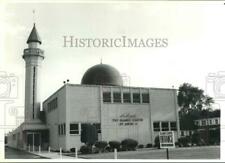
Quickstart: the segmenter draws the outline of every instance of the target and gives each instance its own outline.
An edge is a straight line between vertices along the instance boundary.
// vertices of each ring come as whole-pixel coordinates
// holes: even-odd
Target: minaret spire
[[[36,28],[35,17],[35,10],[33,10],[33,27],[31,32],[28,38],[27,42],[28,44],[32,42],[36,42],[40,44],[42,43],[41,40],[41,39],[38,33]]]
[[[24,49],[23,59],[25,60],[26,65],[26,69],[25,90],[25,122],[39,122],[39,116],[41,104],[40,91],[40,85],[41,65],[44,58],[44,51],[39,47],[41,43],[41,40],[36,28],[35,24],[35,22],[32,30],[29,36],[27,41],[28,45],[28,48]]]
[[[37,42],[41,44],[41,42],[42,44],[41,39],[37,31],[35,23],[34,24],[33,28],[28,38],[27,43],[33,42]]]

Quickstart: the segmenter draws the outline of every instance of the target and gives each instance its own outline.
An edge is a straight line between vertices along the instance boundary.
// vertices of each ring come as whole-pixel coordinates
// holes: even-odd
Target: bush
[[[104,150],[108,144],[106,141],[98,141],[94,144],[96,145],[94,146],[98,148],[100,152],[104,152]]]
[[[192,135],[191,140],[193,145],[194,144],[199,145],[200,141],[200,134],[197,132],[196,132]]]
[[[93,147],[92,152],[93,153],[95,154],[100,152],[100,149],[96,147]]]
[[[126,139],[121,142],[122,148],[122,150],[135,150],[138,144],[139,143],[135,140],[131,139]]]
[[[114,151],[112,150],[116,148],[118,151],[120,148],[121,143],[118,141],[111,141],[110,140],[109,145],[112,151]]]
[[[190,142],[188,137],[182,137],[178,139],[178,141],[180,145],[180,146],[187,147],[188,147],[188,145]]]
[[[112,151],[110,146],[107,146],[105,149],[106,152],[108,152]]]
[[[70,151],[71,152],[75,152],[75,148],[71,148]]]
[[[149,143],[149,144],[146,145],[146,148],[152,148],[153,146],[153,145]]]
[[[71,148],[70,151],[71,152],[75,152],[75,148]],[[77,148],[77,150],[78,150],[78,149]]]
[[[84,145],[82,147],[81,145],[80,152],[83,154],[91,154],[92,152],[92,148],[90,146]]]
[[[138,148],[144,148],[144,146],[145,145],[142,144],[138,145]]]
[[[179,142],[175,142],[175,147],[179,147],[180,146]]]
[[[154,142],[155,143],[154,146],[158,148],[160,148],[160,145],[159,136],[156,136]]]

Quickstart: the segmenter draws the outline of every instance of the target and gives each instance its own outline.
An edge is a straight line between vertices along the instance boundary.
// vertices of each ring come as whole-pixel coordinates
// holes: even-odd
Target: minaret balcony
[[[30,56],[28,57],[33,56],[39,56],[44,58],[44,51],[40,49],[36,48],[26,48],[28,49],[24,49],[24,53],[23,58],[26,57],[27,57]]]

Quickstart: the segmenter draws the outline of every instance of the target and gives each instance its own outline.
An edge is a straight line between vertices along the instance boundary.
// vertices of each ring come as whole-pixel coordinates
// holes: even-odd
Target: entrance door
[[[35,133],[33,134],[34,138],[34,146],[40,146],[41,144],[41,138],[40,133]]]
[[[41,134],[39,133],[33,132],[29,132],[31,133],[27,133],[27,145],[31,147],[33,150],[38,149],[38,148],[41,144]]]
[[[27,145],[29,146],[33,146],[33,134],[27,134]]]

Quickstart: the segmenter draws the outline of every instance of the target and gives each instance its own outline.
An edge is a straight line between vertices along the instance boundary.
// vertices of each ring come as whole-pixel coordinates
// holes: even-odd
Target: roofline
[[[65,86],[69,84],[65,84],[62,86],[52,94],[45,99],[42,103],[44,103],[53,96],[57,93],[62,89],[65,87],[67,87]]]
[[[145,87],[131,86],[120,86],[106,85],[97,85],[89,84],[91,85],[87,84],[68,84],[66,85],[73,86],[80,86],[95,87],[101,87],[99,86],[106,87],[119,87],[130,88],[134,88],[141,89],[139,88],[146,89],[161,90],[177,90],[179,89],[171,88],[163,88],[149,87]]]
[[[57,93],[61,90],[65,88],[67,86],[73,86],[82,87],[80,86],[85,87],[118,87],[123,88],[127,88],[131,89],[129,88],[140,89],[144,89],[159,90],[172,90],[177,91],[177,89],[171,88],[161,88],[149,87],[145,87],[129,86],[118,86],[102,85],[96,85],[80,84],[71,84],[67,83],[62,86],[56,91],[51,95],[44,100],[43,103],[44,103]]]

